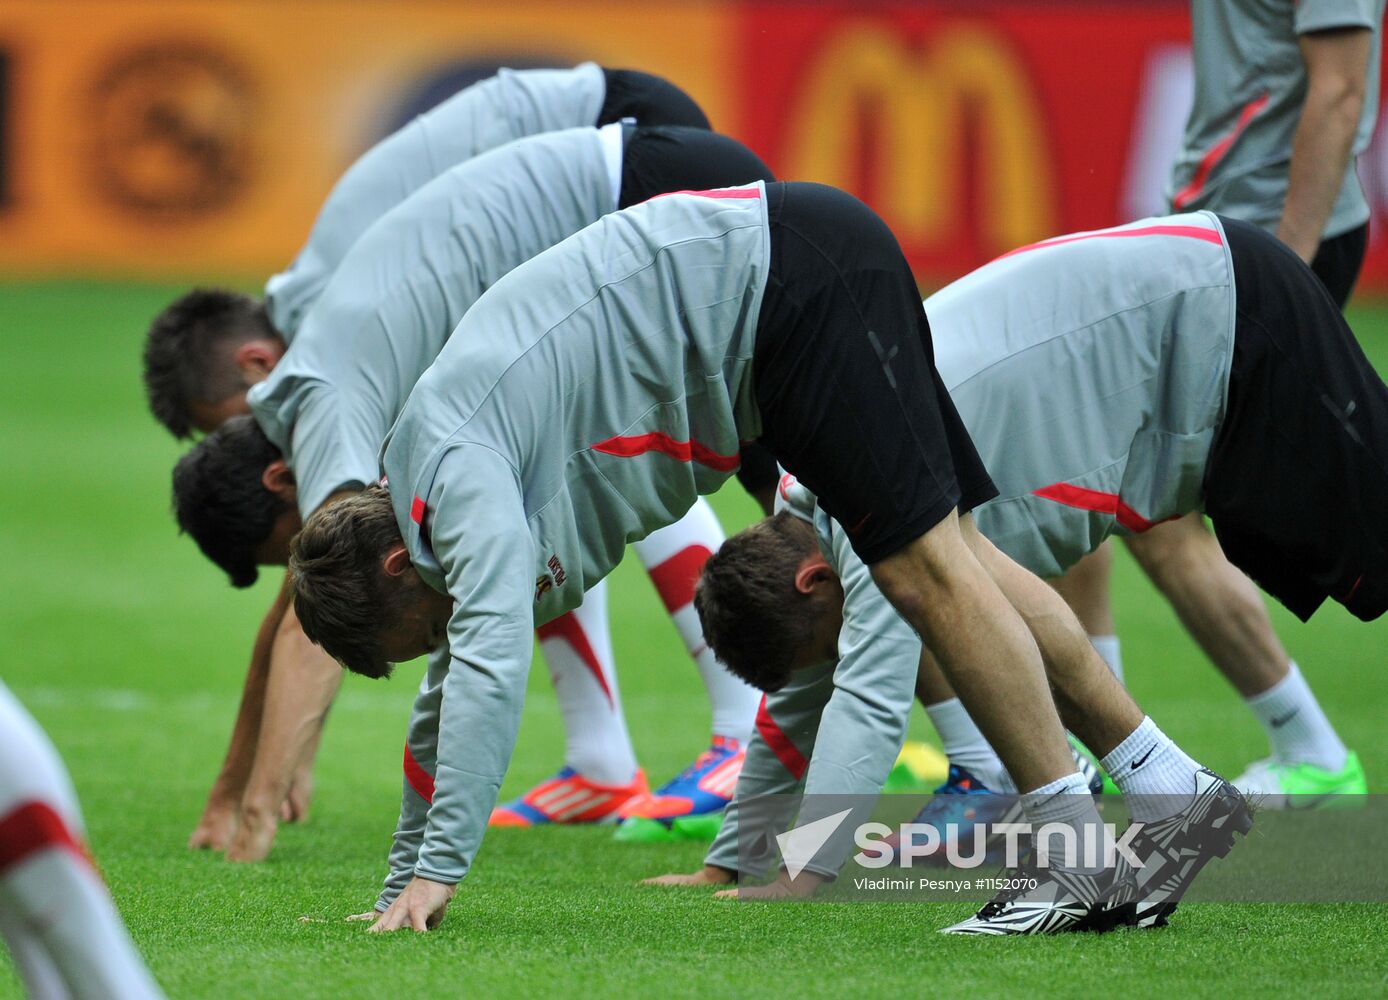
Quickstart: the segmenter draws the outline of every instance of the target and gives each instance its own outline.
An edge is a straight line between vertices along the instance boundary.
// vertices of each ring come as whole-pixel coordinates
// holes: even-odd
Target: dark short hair
[[[295,610],[306,635],[350,671],[374,678],[390,676],[391,667],[382,651],[381,639],[383,632],[399,618],[404,602],[403,588],[389,585],[381,562],[390,548],[403,542],[389,494],[385,488],[376,485],[314,511],[291,544],[289,565]]]
[[[813,527],[785,510],[727,539],[716,553],[707,560],[695,589],[695,606],[702,624],[704,638],[719,660],[734,674],[761,691],[775,691],[788,683],[796,653],[814,629],[817,612],[811,597],[795,588],[796,571],[806,556],[818,549]]]
[[[204,554],[228,574],[234,587],[247,588],[257,580],[256,550],[271,537],[278,517],[293,506],[266,488],[262,480],[265,469],[282,455],[250,415],[231,418],[187,452],[175,465],[172,478],[174,515],[181,530],[191,536]]]
[[[179,439],[192,436],[190,405],[198,402],[215,403],[235,394],[240,387],[239,372],[228,363],[227,350],[245,341],[267,337],[279,337],[262,302],[249,295],[228,290],[199,288],[187,293],[166,307],[154,320],[149,329],[144,351],[144,383],[149,405],[156,419]]]

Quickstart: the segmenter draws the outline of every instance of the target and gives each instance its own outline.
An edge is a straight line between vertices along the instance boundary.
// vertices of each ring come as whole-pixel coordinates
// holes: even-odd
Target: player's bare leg
[[[1081,623],[1057,592],[1006,556],[978,531],[971,517],[961,518],[961,533],[1029,628],[1039,647],[1058,711],[1065,722],[1095,753],[1107,754],[1138,727],[1144,715],[1093,648]]]
[[[1113,542],[1106,540],[1095,550],[1084,557],[1062,576],[1048,581],[1062,596],[1073,610],[1088,634],[1089,640],[1118,679],[1124,681],[1120,643],[1112,610],[1110,594],[1113,552]]]
[[[1234,783],[1269,805],[1282,805],[1287,794],[1332,796],[1365,794],[1366,788],[1359,758],[1348,750],[1278,638],[1260,593],[1249,578],[1229,562],[1200,514],[1192,514],[1126,540],[1131,552],[1212,662],[1239,693],[1262,725],[1273,751],[1268,759],[1256,762]]]
[[[922,536],[870,568],[881,591],[916,630],[937,657],[947,679],[1008,768],[1019,789],[1042,788],[1074,771],[1074,764],[1046,678],[1045,665],[1032,633],[965,539],[957,513],[953,512]]]
[[[265,859],[273,845],[282,803],[286,800],[298,765],[317,738],[342,678],[342,668],[304,635],[291,606],[286,613],[276,633],[271,656],[271,667],[254,765],[242,800],[239,827],[225,855],[229,861],[254,862]]]
[[[223,763],[211,789],[201,817],[188,842],[189,848],[224,850],[231,844],[239,821],[240,807],[254,763],[270,668],[270,657],[275,635],[290,601],[287,579],[260,625],[254,644],[235,723]]]
[[[1277,637],[1257,586],[1225,558],[1217,540],[1205,525],[1201,514],[1195,513],[1126,539],[1127,546],[1154,584],[1170,602],[1184,625],[1206,654],[1242,696],[1251,697],[1269,689],[1287,676],[1291,659]]]

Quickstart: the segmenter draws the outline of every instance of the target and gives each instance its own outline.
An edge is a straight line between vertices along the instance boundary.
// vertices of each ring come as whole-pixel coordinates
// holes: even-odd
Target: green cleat
[[[1357,754],[1350,750],[1340,771],[1331,771],[1308,764],[1288,764],[1270,758],[1254,762],[1233,783],[1258,807],[1269,809],[1359,808],[1366,803],[1367,785],[1363,769]]]
[[[671,843],[683,841],[712,842],[721,828],[724,813],[720,812],[715,813],[684,816],[667,821],[638,817],[631,817],[621,822],[614,834],[615,841],[626,843]]]

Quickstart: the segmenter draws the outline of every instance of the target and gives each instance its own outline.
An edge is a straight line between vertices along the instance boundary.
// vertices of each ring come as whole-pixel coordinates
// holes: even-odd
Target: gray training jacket
[[[1007,254],[926,299],[938,369],[1001,495],[973,512],[981,531],[1019,564],[1041,576],[1056,576],[1112,533],[1131,533],[1163,519],[1199,509],[1204,469],[1225,405],[1233,344],[1235,301],[1232,267],[1218,220],[1209,212],[1140,221],[1110,230],[1060,237]],[[854,794],[869,800],[879,793],[905,735],[920,651],[919,640],[883,597],[837,525],[794,480],[786,479],[778,502],[815,525],[823,552],[844,583],[845,603],[838,662],[770,695],[750,744],[734,802],[706,861],[739,870],[739,803],[803,788],[807,795]],[[831,877],[850,852],[854,815],[806,867]],[[769,845],[795,807],[783,801],[742,838],[748,844]],[[809,799],[799,817],[800,825],[845,807],[844,801]],[[744,850],[740,870],[758,876],[778,860],[772,853]]]
[[[415,388],[386,442],[382,462],[411,559],[429,584],[453,597],[448,660],[434,659],[416,702],[408,739],[414,783],[408,784],[391,860],[392,871],[378,905],[385,907],[414,874],[447,883],[459,882],[474,860],[514,746],[532,651],[531,629],[581,604],[582,594],[614,568],[626,544],[679,519],[701,494],[713,492],[736,471],[741,441],[761,433],[751,382],[751,360],[770,247],[764,185],[759,184],[719,192],[670,194],[607,217],[511,272],[477,302]],[[418,791],[432,780],[431,803]]]
[[[287,341],[292,342],[304,317],[354,243],[381,216],[439,174],[486,151],[524,137],[552,131],[595,125],[607,93],[603,69],[592,62],[563,70],[500,70],[496,75],[464,89],[385,138],[360,157],[339,179],[321,208],[305,245],[287,269],[268,280],[265,297],[270,319]]]

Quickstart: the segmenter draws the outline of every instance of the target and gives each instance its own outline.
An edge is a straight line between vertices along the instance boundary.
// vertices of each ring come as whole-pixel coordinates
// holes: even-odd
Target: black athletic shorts
[[[774,180],[772,173],[756,154],[735,139],[702,129],[679,126],[633,126],[626,128],[619,207],[624,208],[643,202],[654,196],[680,190],[704,190]]]
[[[1355,229],[1323,241],[1319,246],[1310,267],[1324,285],[1339,308],[1343,310],[1351,294],[1360,272],[1366,255],[1368,228],[1367,223]]]
[[[819,499],[821,506],[844,526],[856,553],[867,563],[880,561],[925,533],[957,507],[964,513],[998,494],[934,366],[930,332],[914,277],[892,232],[866,205],[842,191],[816,183],[768,184],[771,259],[754,352],[754,386],[763,423],[762,444]]]
[[[705,114],[696,102],[682,90],[663,78],[636,70],[603,68],[606,83],[605,98],[596,123],[598,127],[632,117],[641,125],[678,125],[709,130],[711,126]]]
[[[1330,596],[1356,616],[1369,621],[1388,611],[1388,389],[1370,365],[1326,288],[1292,251],[1258,227],[1221,217],[1235,269],[1237,318],[1226,414],[1217,434],[1205,472],[1205,510],[1229,559],[1304,621]]]

